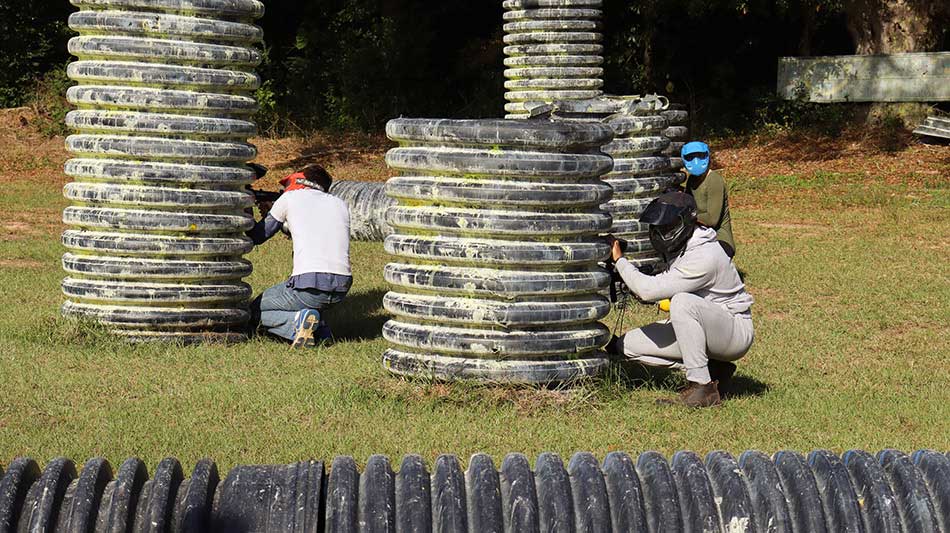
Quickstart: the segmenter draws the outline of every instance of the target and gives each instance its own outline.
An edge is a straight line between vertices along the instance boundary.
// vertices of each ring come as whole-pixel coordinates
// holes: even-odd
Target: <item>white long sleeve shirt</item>
[[[698,226],[687,243],[685,252],[674,260],[667,271],[654,276],[650,276],[642,273],[626,259],[622,258],[616,262],[616,268],[624,282],[641,300],[653,302],[670,298],[679,293],[693,293],[707,300],[721,305],[734,315],[749,312],[753,303],[753,297],[748,294],[735,266],[716,239],[716,233],[714,229]]]

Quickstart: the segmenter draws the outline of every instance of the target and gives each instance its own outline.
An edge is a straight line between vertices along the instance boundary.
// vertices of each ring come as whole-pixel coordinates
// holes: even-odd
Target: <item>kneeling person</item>
[[[697,208],[693,196],[680,192],[669,192],[651,202],[640,217],[640,223],[648,224],[651,243],[663,258],[666,269],[654,275],[644,274],[622,256],[620,244],[614,239],[611,252],[617,271],[630,290],[642,300],[653,302],[670,298],[670,320],[653,323],[628,332],[609,348],[631,359],[650,366],[685,369],[688,385],[676,402],[692,407],[705,407],[720,403],[721,394],[725,393],[735,369],[733,362],[745,355],[754,340],[751,314],[752,298],[747,292],[731,259],[717,241],[715,230],[697,224]]]
[[[328,193],[332,182],[331,176],[320,165],[312,165],[281,180],[284,191],[269,210],[248,234],[257,245],[262,243],[283,229],[289,233],[293,242],[293,271],[289,279],[265,290],[252,304],[252,327],[264,327],[269,333],[291,341],[295,347],[314,346],[317,340],[330,338],[329,329],[322,320],[320,313],[343,300],[352,285],[352,278],[349,260],[349,213],[344,201]],[[268,211],[265,205],[261,211]]]

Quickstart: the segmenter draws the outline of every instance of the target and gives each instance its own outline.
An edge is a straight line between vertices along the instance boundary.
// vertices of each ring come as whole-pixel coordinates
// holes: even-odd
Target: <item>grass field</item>
[[[362,464],[370,454],[420,453],[428,459],[447,451],[463,457],[481,450],[499,458],[511,450],[533,455],[548,449],[566,456],[583,449],[602,455],[610,451],[738,450],[927,448],[950,449],[950,148],[940,146],[905,179],[869,166],[859,173],[820,170],[821,163],[809,163],[807,172],[754,176],[729,170],[740,265],[754,298],[755,345],[740,365],[741,396],[716,409],[693,411],[655,407],[655,398],[670,394],[676,379],[641,381],[638,368],[617,369],[606,379],[571,390],[503,389],[406,381],[387,375],[381,367],[384,282],[380,273],[387,259],[379,243],[354,243],[355,288],[329,319],[340,341],[328,348],[302,352],[265,339],[229,347],[132,346],[58,319],[60,266],[61,155],[22,157],[8,143],[1,153],[11,171],[3,180],[0,212],[5,222],[0,238],[0,284],[3,288],[0,337],[0,462],[25,454],[44,461],[61,454],[80,459],[102,454],[116,465],[126,456],[141,456],[152,468],[164,456],[175,455],[187,465],[207,455],[226,468],[237,463],[267,463],[350,454]],[[276,238],[251,254],[255,293],[288,275],[290,243]],[[654,307],[627,311],[626,327],[657,318]],[[916,153],[897,153],[889,158],[921,157]]]

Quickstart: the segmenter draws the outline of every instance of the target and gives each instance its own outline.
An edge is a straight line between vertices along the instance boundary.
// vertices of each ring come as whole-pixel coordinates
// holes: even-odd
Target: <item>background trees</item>
[[[65,47],[69,34],[66,24],[67,17],[73,9],[66,1],[46,0],[1,0],[0,5],[0,107],[10,107],[23,104],[31,94],[37,81],[47,72],[64,64],[69,59]]]
[[[265,28],[267,61],[259,70],[266,81],[260,92],[262,126],[275,131],[334,127],[375,131],[388,119],[399,115],[465,117],[500,116],[503,104],[501,0],[267,0],[267,15],[259,22]],[[621,94],[660,92],[691,106],[698,125],[708,130],[742,130],[782,106],[773,98],[778,56],[947,50],[949,2],[926,0],[605,0],[606,91]],[[0,106],[23,105],[35,93],[36,81],[67,62],[65,21],[72,8],[63,0],[4,0],[0,7]]]

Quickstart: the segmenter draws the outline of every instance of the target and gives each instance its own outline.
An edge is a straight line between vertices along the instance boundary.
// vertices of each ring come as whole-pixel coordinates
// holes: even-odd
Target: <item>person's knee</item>
[[[619,337],[618,341],[616,344],[616,354],[623,357],[630,358],[634,358],[642,354],[642,343],[637,337],[641,330],[634,329]]]
[[[286,302],[284,296],[285,288],[279,285],[275,285],[266,289],[256,298],[255,302],[258,310],[262,312],[281,310],[285,310]]]
[[[670,313],[671,317],[682,316],[696,316],[697,303],[703,300],[700,297],[691,293],[678,293],[671,298],[670,305]]]
[[[640,363],[647,366],[658,367],[675,368],[681,364],[681,356],[676,341],[676,337],[671,325],[666,321],[652,323],[629,331],[620,339],[619,345],[622,349],[622,355],[626,360]]]

